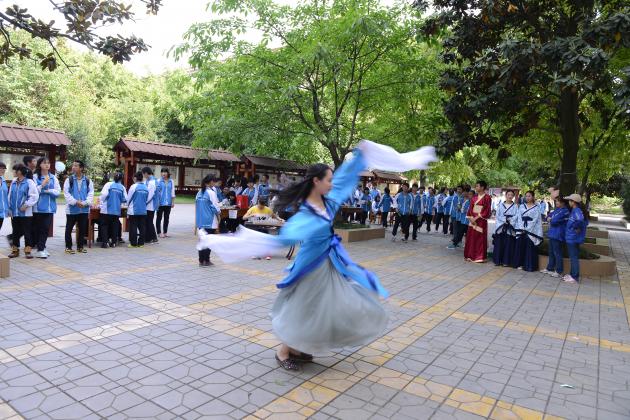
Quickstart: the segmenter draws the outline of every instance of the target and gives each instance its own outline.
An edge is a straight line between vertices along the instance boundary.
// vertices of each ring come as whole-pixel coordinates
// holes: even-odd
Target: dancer
[[[288,370],[299,370],[299,361],[311,361],[314,354],[344,347],[360,346],[372,341],[381,334],[387,325],[387,315],[377,296],[388,296],[374,274],[352,262],[332,229],[333,220],[341,205],[351,194],[361,171],[368,167],[400,171],[427,167],[428,162],[435,160],[434,148],[424,148],[411,153],[399,154],[391,148],[363,140],[354,152],[352,159],[341,165],[334,174],[326,164],[315,164],[308,169],[304,180],[280,192],[278,208],[294,207],[300,210],[285,224],[277,237],[241,228],[235,236],[221,235],[200,235],[199,249],[211,248],[226,262],[235,261],[254,255],[262,256],[282,247],[301,242],[301,247],[288,275],[278,286],[281,290],[272,310],[272,323],[274,332],[283,343],[278,349],[275,357],[280,366]]]
[[[543,240],[542,222],[539,205],[535,201],[534,191],[527,191],[525,195],[525,203],[519,206],[515,227],[517,232],[517,236],[512,264],[513,268],[522,269],[526,271],[538,271],[538,246]]]
[[[512,254],[514,250],[516,232],[513,225],[513,219],[517,213],[517,205],[513,202],[514,198],[514,193],[511,189],[506,192],[506,200],[498,205],[496,211],[496,223],[495,232],[493,236],[493,261],[496,266],[508,266],[512,260]]]
[[[221,210],[214,188],[216,180],[214,176],[209,174],[203,178],[200,191],[197,193],[195,202],[196,222],[197,229],[207,234],[214,234],[218,228]],[[198,249],[199,267],[208,267],[213,265],[210,260],[211,248]]]
[[[46,157],[42,157],[37,160],[34,180],[36,183],[39,196],[38,202],[33,208],[33,213],[35,228],[35,235],[32,239],[37,248],[35,255],[37,258],[46,259],[49,255],[46,247],[50,226],[53,220],[53,217],[57,210],[57,205],[56,200],[62,190],[56,176],[49,172],[50,168],[50,160]]]
[[[475,188],[477,195],[472,198],[470,204],[466,217],[470,222],[466,236],[466,240],[464,250],[464,258],[468,261],[482,263],[486,261],[487,253],[487,235],[488,219],[491,214],[491,197],[486,193],[487,185],[485,181],[477,181]]]

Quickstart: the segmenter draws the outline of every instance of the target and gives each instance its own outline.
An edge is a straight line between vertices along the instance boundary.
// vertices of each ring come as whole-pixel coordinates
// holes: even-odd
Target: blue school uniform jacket
[[[26,178],[19,182],[16,177],[12,183],[8,194],[9,212],[12,217],[32,217],[33,214],[32,210],[34,205],[36,204],[39,197],[36,185],[33,180]],[[20,210],[23,205],[27,207],[25,211]]]
[[[435,206],[436,204],[436,212],[439,214],[443,214],[444,212],[444,203],[445,195],[441,193],[435,197],[436,199]]]
[[[397,212],[402,215],[407,215],[411,214],[412,201],[412,197],[410,193],[405,194],[401,192],[397,197],[396,201],[397,205]]]
[[[552,239],[565,242],[565,237],[566,225],[568,221],[569,217],[569,211],[566,207],[558,208],[552,212],[549,220],[550,226],[547,234],[549,239]]]
[[[156,188],[159,193],[158,202],[158,206],[168,206],[170,207],[173,203],[173,199],[175,195],[174,192],[174,185],[173,181],[169,178],[166,182],[162,177],[158,182]],[[158,195],[157,191],[155,195]]]
[[[250,207],[257,204],[258,192],[258,191],[255,187],[250,189],[249,186],[242,191],[240,195],[243,195],[248,197],[249,205]]]
[[[423,196],[423,205],[424,209],[423,213],[426,214],[432,214],[435,203],[435,196],[428,195],[424,195],[426,196]]]
[[[211,229],[217,226],[217,219],[221,209],[218,209],[212,199],[211,194],[217,194],[209,189],[199,190],[196,196],[195,208],[196,216],[196,223],[198,229],[204,228]]]
[[[459,195],[455,194],[454,193],[451,203],[451,209],[450,216],[451,214],[451,219],[455,221],[459,221],[459,207],[462,203],[462,199]]]
[[[159,203],[161,194],[161,190],[160,186],[155,177],[152,174],[145,183],[149,192],[147,207],[147,211],[156,211],[159,207]]]
[[[412,192],[411,197],[412,195],[412,204],[411,215],[417,216],[421,214],[422,208],[422,198],[421,194],[415,194],[415,196]]]
[[[101,204],[101,213],[106,214],[120,216],[122,203],[127,202],[127,193],[123,185],[117,182],[109,182],[104,186],[100,196]]]
[[[7,217],[9,212],[8,193],[8,187],[4,178],[5,177],[0,177],[0,218],[3,219]]]
[[[448,216],[450,216],[452,211],[452,205],[454,197],[455,196],[450,195],[445,197],[443,202],[444,210],[444,214]]]
[[[459,218],[459,222],[462,224],[467,225],[469,224],[469,221],[466,216],[470,205],[470,199],[466,199],[463,203],[461,209],[461,210],[458,214]]]
[[[384,194],[381,200],[378,205],[378,208],[380,208],[382,212],[389,212],[393,201],[391,195],[389,194]]]
[[[577,207],[572,209],[566,225],[565,237],[566,243],[575,244],[581,244],[585,242],[586,229],[588,225],[588,221],[585,219],[583,214],[580,208]]]
[[[49,174],[49,181],[46,186],[42,186],[44,179],[43,177],[38,177],[35,179],[37,186],[39,197],[37,204],[33,207],[33,212],[40,213],[55,214],[57,210],[57,205],[56,200],[61,191],[59,182],[54,174]]]
[[[259,197],[267,199],[268,198],[270,193],[270,189],[268,184],[259,184],[257,189],[258,195]]]
[[[365,194],[365,192],[361,197],[362,204],[361,207],[363,211],[367,213],[368,212],[371,210],[371,203],[370,205],[371,198],[369,194]]]
[[[92,204],[94,192],[94,184],[84,175],[79,182],[75,175],[72,175],[65,180],[63,189],[66,202],[66,213],[71,215],[82,214],[89,214],[91,204]],[[76,204],[80,201],[88,205],[80,207]]]
[[[145,183],[141,182],[137,182],[130,187],[128,193],[128,207],[127,214],[130,216],[147,216],[147,203],[149,200],[149,189]]]

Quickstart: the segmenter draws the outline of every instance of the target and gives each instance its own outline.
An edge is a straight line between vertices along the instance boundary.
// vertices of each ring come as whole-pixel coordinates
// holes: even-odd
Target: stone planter
[[[365,241],[375,239],[380,239],[385,238],[385,228],[381,227],[366,227],[368,228],[345,229],[335,229],[335,233],[341,237],[343,243],[348,243],[352,242]]]
[[[609,234],[607,230],[600,230],[591,228],[587,228],[586,237],[591,238],[598,238],[607,239],[609,238]]]
[[[612,276],[616,274],[616,260],[608,256],[601,255],[599,259],[589,260],[580,260],[580,275],[587,277],[601,277]],[[546,268],[548,261],[548,256],[539,255],[539,265],[540,269]],[[570,273],[570,261],[567,257],[563,259],[564,265],[564,273]]]
[[[628,219],[624,218],[623,217],[620,221],[620,225],[625,229],[626,229],[630,230],[630,221]]]
[[[582,244],[582,248],[586,249],[588,251],[593,253],[607,256],[610,255],[610,249],[608,239],[596,238],[595,239],[594,243],[586,243]]]

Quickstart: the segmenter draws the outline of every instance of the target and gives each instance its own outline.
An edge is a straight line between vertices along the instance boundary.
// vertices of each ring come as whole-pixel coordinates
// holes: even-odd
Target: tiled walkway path
[[[142,249],[93,249],[86,255],[65,256],[60,238],[62,217],[58,217],[49,260],[12,260],[12,277],[0,281],[0,418],[178,418],[193,419],[205,417],[234,418],[300,417],[352,419],[541,418],[630,419],[630,246],[630,233],[611,232],[611,243],[620,267],[620,278],[585,279],[577,288],[540,274],[464,263],[460,252],[447,251],[444,235],[423,233],[418,242],[406,244],[378,240],[348,245],[352,258],[376,272],[393,296],[385,302],[391,318],[387,334],[365,347],[322,356],[295,375],[278,369],[273,358],[275,344],[268,315],[286,260],[253,261],[204,269],[197,267],[191,223],[192,207],[178,205],[172,217],[172,238]]]

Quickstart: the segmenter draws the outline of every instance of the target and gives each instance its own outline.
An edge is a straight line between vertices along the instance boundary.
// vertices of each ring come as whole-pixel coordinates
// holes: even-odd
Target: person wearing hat
[[[569,206],[571,209],[568,221],[566,227],[565,238],[569,255],[570,263],[570,273],[564,276],[563,281],[569,283],[577,283],[579,280],[579,247],[585,240],[586,229],[588,222],[585,216],[584,206],[580,195],[575,193],[563,198],[569,201]]]

